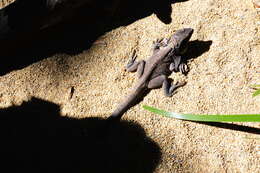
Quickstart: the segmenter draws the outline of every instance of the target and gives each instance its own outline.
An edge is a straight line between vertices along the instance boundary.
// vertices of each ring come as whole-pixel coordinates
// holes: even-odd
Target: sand
[[[187,80],[187,85],[178,89],[177,93],[171,98],[165,97],[160,89],[152,91],[141,103],[130,110],[124,115],[123,119],[140,124],[148,136],[158,144],[162,153],[162,158],[154,172],[158,173],[181,172],[202,172],[206,173],[215,172],[232,172],[255,173],[260,172],[260,160],[259,147],[260,143],[259,136],[255,134],[209,126],[200,124],[162,117],[149,112],[143,109],[141,105],[149,105],[162,109],[180,113],[209,114],[229,114],[260,113],[260,97],[252,97],[252,90],[249,85],[260,84],[260,15],[253,6],[251,0],[242,1],[232,0],[191,0],[172,4],[171,23],[165,25],[154,13],[128,25],[119,27],[105,33],[89,48],[76,55],[70,55],[57,53],[51,57],[47,57],[24,68],[11,71],[0,77],[0,107],[5,108],[14,105],[19,105],[35,97],[60,105],[61,109],[61,116],[80,118],[98,117],[107,118],[129,92],[136,80],[135,74],[129,73],[124,70],[125,65],[135,48],[139,59],[146,59],[151,53],[152,42],[158,38],[170,36],[178,29],[185,27],[191,27],[195,29],[191,40],[199,40],[208,43],[209,50],[188,61],[190,72],[185,76],[178,73],[171,75],[175,82],[179,80]],[[249,126],[260,130],[260,123],[237,123],[235,124]],[[75,89],[71,97],[71,87]]]
[[[0,3],[0,9],[3,8],[11,3],[15,1],[16,0],[1,0]]]

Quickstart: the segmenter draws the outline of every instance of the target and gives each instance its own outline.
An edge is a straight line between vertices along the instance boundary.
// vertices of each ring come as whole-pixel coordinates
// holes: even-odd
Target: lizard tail
[[[144,97],[148,94],[150,90],[145,88],[142,88],[138,89],[133,92],[126,98],[124,102],[119,105],[116,110],[112,113],[108,119],[111,119],[120,120],[124,113],[129,109],[142,101]]]

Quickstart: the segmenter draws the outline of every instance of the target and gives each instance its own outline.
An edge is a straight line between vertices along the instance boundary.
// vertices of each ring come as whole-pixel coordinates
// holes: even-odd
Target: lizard
[[[187,64],[183,62],[183,56],[187,48],[187,44],[191,37],[193,33],[193,28],[182,28],[184,29],[177,30],[170,38],[158,39],[153,43],[153,53],[145,62],[144,60],[136,61],[137,56],[135,50],[125,69],[129,72],[137,72],[137,76],[139,80],[132,90],[132,91],[118,107],[113,112],[108,119],[113,119],[119,120],[127,110],[141,102],[146,95],[153,89],[160,88],[162,87],[166,96],[170,97],[174,94],[176,89],[185,85],[187,82],[177,82],[176,84],[172,84],[170,79],[167,77],[173,72],[180,72],[184,74],[188,73],[188,68]]]

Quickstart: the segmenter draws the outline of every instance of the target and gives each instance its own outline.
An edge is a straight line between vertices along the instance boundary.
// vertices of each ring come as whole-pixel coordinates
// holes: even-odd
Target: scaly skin
[[[182,62],[182,54],[186,49],[187,44],[194,30],[190,28],[185,28],[180,30],[176,31],[174,35],[168,39],[163,39],[155,42],[153,48],[153,56],[149,57],[147,61],[142,60],[137,62],[135,61],[136,57],[135,53],[127,65],[126,68],[129,72],[133,72],[137,71],[138,76],[139,80],[135,86],[130,94],[128,95],[123,103],[119,105],[109,118],[110,119],[120,119],[125,112],[129,109],[137,104],[142,101],[144,97],[148,94],[151,89],[163,87],[165,95],[169,97],[173,95],[175,90],[179,87],[185,85],[185,82],[178,83],[173,85],[168,77],[173,71],[175,72],[179,71],[182,73],[188,73],[187,65]]]

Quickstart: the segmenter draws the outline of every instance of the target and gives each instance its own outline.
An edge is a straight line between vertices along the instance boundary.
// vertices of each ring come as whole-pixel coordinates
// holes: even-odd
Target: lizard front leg
[[[142,75],[144,70],[145,62],[144,60],[136,61],[137,54],[136,56],[136,54],[135,51],[133,55],[127,64],[126,66],[126,70],[129,72],[136,72],[137,70],[137,76],[139,79]]]
[[[179,64],[171,63],[169,67],[169,70],[172,71],[176,72],[179,71],[183,74],[186,74],[189,70],[188,66],[186,65],[188,64],[182,63]]]
[[[162,87],[164,91],[164,93],[167,97],[171,97],[174,93],[175,90],[180,87],[185,85],[186,83],[187,82],[182,82],[174,84],[172,84],[170,79],[165,75],[161,75],[149,81],[148,86],[149,89],[154,89]]]
[[[189,70],[189,68],[187,64],[183,63],[182,62],[179,66],[179,71],[183,74],[187,74]]]
[[[160,50],[160,47],[163,47],[167,46],[168,42],[168,39],[164,38],[160,39],[157,39],[157,40],[153,42],[152,48],[153,54]]]
[[[183,59],[181,56],[172,56],[172,60],[171,58],[172,61],[169,66],[169,70],[173,72],[174,70],[174,72],[178,72],[178,71],[182,73],[183,74],[188,74],[186,73],[190,70],[189,69],[186,63],[180,61]]]

